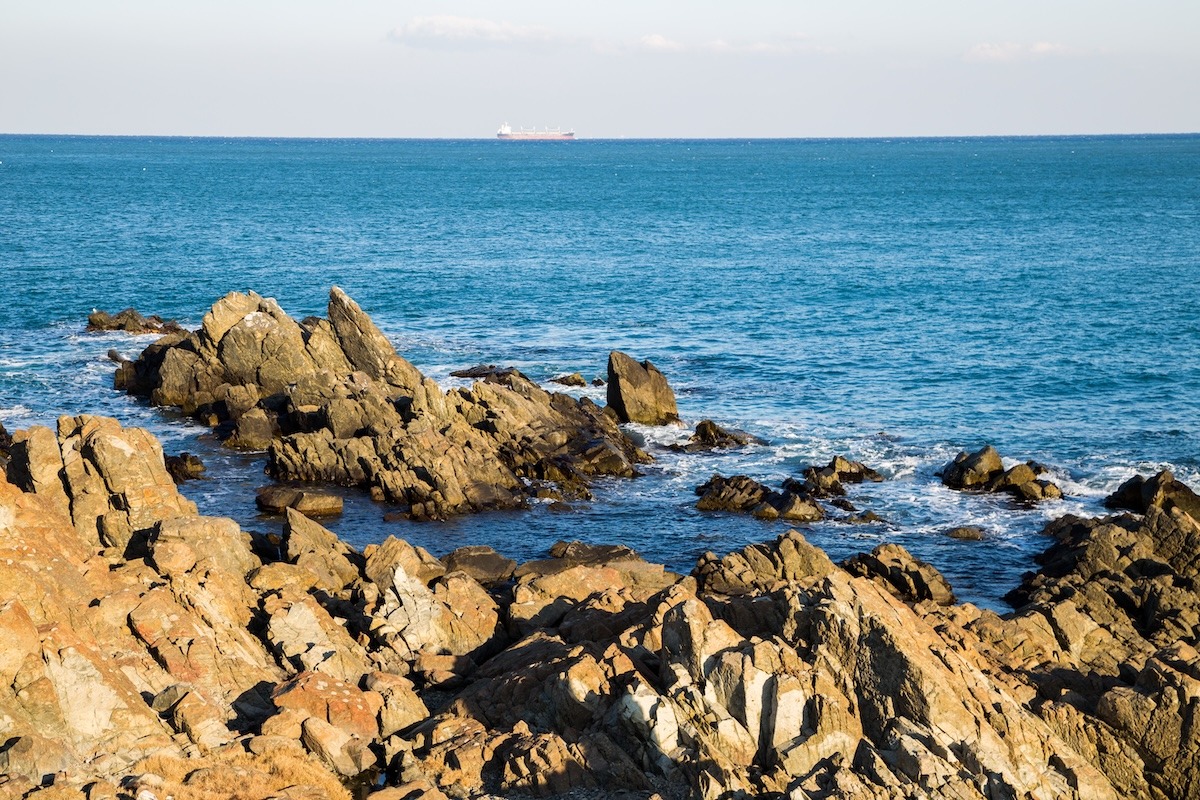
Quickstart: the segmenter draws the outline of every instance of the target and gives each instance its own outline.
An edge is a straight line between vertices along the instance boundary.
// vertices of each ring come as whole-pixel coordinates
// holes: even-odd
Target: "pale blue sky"
[[[1069,0],[891,0],[692,2],[609,1],[585,5],[567,0],[491,2],[331,0],[0,0],[0,132],[31,133],[430,137],[488,137],[501,124],[574,127],[580,137],[859,136],[1168,132],[1200,132],[1200,3],[1195,0]]]

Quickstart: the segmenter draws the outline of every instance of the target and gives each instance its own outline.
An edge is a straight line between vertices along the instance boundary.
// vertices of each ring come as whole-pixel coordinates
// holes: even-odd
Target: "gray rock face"
[[[485,509],[520,507],[539,484],[558,483],[571,496],[586,496],[586,482],[598,475],[636,476],[636,465],[649,459],[594,402],[545,392],[516,371],[488,371],[473,387],[445,393],[400,355],[360,307],[336,286],[330,293],[327,319],[291,320],[274,301],[252,294],[229,294],[212,306],[198,332],[165,337],[147,349],[131,367],[121,367],[130,391],[149,397],[154,404],[175,406],[217,427],[229,446],[268,450],[271,475],[284,480],[325,481],[368,488],[377,497],[405,506],[412,517],[430,519]]]
[[[662,425],[678,421],[678,411],[674,394],[662,373],[649,361],[638,362],[620,351],[611,351],[608,364],[607,403],[621,422],[632,422],[650,425]]]

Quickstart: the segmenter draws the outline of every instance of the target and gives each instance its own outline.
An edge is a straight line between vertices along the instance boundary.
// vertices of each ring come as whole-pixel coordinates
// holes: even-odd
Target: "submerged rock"
[[[763,444],[762,440],[740,430],[729,430],[721,427],[710,420],[703,420],[697,424],[694,432],[687,443],[682,445],[671,445],[672,449],[688,452],[700,452],[716,449],[729,449],[743,447],[752,444]]]
[[[167,333],[176,333],[184,331],[175,320],[165,320],[157,315],[145,317],[133,308],[128,308],[114,314],[103,311],[95,310],[88,316],[87,330],[91,332],[110,331],[122,331],[134,334]]]
[[[611,351],[608,364],[607,403],[622,423],[631,422],[652,425],[665,425],[679,420],[675,397],[664,375],[649,361],[638,362],[623,352]]]
[[[576,372],[549,378],[550,382],[565,386],[578,387],[586,386],[587,382],[581,373]]]

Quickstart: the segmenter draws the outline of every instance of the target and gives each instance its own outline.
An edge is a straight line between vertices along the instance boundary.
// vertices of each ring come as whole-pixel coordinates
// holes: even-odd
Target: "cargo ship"
[[[563,131],[559,128],[538,130],[532,129],[525,129],[515,130],[505,122],[500,127],[497,133],[497,138],[504,140],[537,141],[553,141],[574,140],[575,134],[574,130]]]

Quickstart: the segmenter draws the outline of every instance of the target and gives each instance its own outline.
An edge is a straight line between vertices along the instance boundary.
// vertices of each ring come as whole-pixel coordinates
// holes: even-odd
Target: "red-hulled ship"
[[[532,129],[525,129],[515,130],[505,123],[500,126],[496,138],[504,140],[537,141],[551,141],[574,140],[575,134],[574,130],[563,131],[559,128],[538,130]]]

